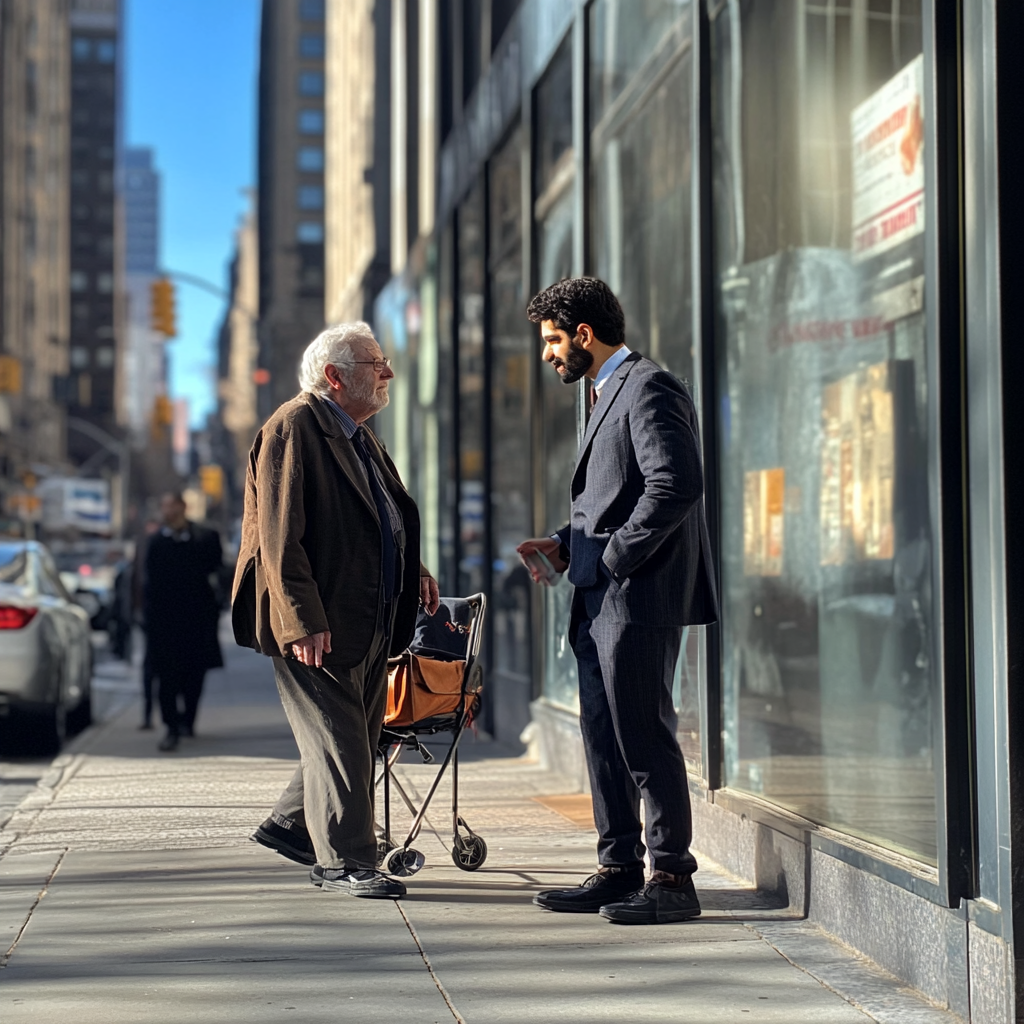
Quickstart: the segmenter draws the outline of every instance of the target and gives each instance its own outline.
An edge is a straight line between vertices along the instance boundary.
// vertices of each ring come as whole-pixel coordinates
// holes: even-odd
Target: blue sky
[[[194,274],[226,287],[235,226],[247,202],[244,190],[255,185],[255,114],[260,0],[126,0],[126,144],[153,147],[162,178],[161,259],[166,268]],[[199,426],[215,404],[216,333],[225,309],[223,301],[192,287],[178,286],[178,338],[170,344],[172,393],[190,398],[193,424]]]

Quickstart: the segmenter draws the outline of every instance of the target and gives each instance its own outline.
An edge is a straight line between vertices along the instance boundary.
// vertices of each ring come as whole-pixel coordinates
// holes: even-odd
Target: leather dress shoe
[[[608,903],[600,908],[600,916],[614,923],[625,924],[656,924],[678,922],[700,917],[701,909],[691,877],[686,877],[681,883],[674,885],[658,879],[657,874],[639,890],[617,902]]]
[[[299,864],[312,865],[316,863],[315,853],[308,835],[277,825],[273,820],[268,818],[260,825],[250,837],[250,840],[260,844]]]
[[[179,737],[177,733],[168,732],[158,744],[158,750],[161,752],[173,752],[177,750],[179,745]]]
[[[583,913],[597,913],[605,904],[615,902],[643,886],[644,876],[642,867],[631,868],[603,869],[587,878],[575,888],[543,890],[533,897],[533,903],[545,909],[558,912]]]
[[[355,897],[385,899],[397,899],[405,895],[407,891],[403,883],[378,871],[368,869],[349,871],[342,869],[322,868],[320,887],[324,892],[337,892]],[[311,881],[316,878],[311,870]]]

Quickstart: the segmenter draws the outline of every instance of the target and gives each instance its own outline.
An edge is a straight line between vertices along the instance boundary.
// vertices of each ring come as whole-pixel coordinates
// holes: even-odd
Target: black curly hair
[[[538,293],[527,306],[527,316],[531,322],[540,323],[546,320],[552,321],[557,329],[562,330],[573,336],[579,324],[588,324],[593,330],[596,338],[605,345],[616,347],[625,341],[625,318],[621,305],[606,283],[594,277],[564,278]]]

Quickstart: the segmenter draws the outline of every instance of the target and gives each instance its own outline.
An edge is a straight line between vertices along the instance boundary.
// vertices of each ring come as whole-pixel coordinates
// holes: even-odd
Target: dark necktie
[[[396,545],[386,498],[374,466],[364,428],[360,427],[353,436],[354,446],[366,469],[370,489],[379,518],[382,538],[382,568],[383,598],[385,602],[393,601],[397,591],[396,580],[397,570]]]
[[[600,393],[595,384],[591,384],[589,391],[589,404],[591,411],[595,407],[600,395]]]

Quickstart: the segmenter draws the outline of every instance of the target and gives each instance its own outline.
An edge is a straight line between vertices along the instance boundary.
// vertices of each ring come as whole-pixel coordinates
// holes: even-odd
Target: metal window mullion
[[[694,375],[699,384],[698,391],[704,458],[705,507],[717,588],[721,604],[721,545],[719,488],[718,397],[715,350],[714,313],[710,24],[705,3],[693,3],[692,8],[693,24],[691,120],[692,172],[691,178],[692,246],[691,256],[693,333],[695,358]],[[710,790],[722,787],[722,668],[720,623],[707,625],[705,632],[706,670],[700,684],[702,774]]]
[[[973,706],[970,694],[970,656],[966,495],[965,468],[965,343],[963,318],[962,129],[960,3],[935,0],[923,10],[925,129],[925,275],[928,394],[928,446],[930,519],[935,528],[932,550],[934,599],[932,658],[939,683],[932,711],[936,786],[936,831],[940,885],[950,907],[975,894],[977,866],[974,787],[975,773],[971,745]]]
[[[572,66],[572,129],[574,174],[573,185],[573,241],[572,270],[574,277],[587,273],[590,255],[588,222],[588,177],[589,173],[588,144],[589,129],[588,118],[587,73],[588,69],[587,22],[588,7],[581,3],[576,6],[573,20],[571,42]],[[577,440],[582,441],[588,410],[586,379],[577,386]]]

